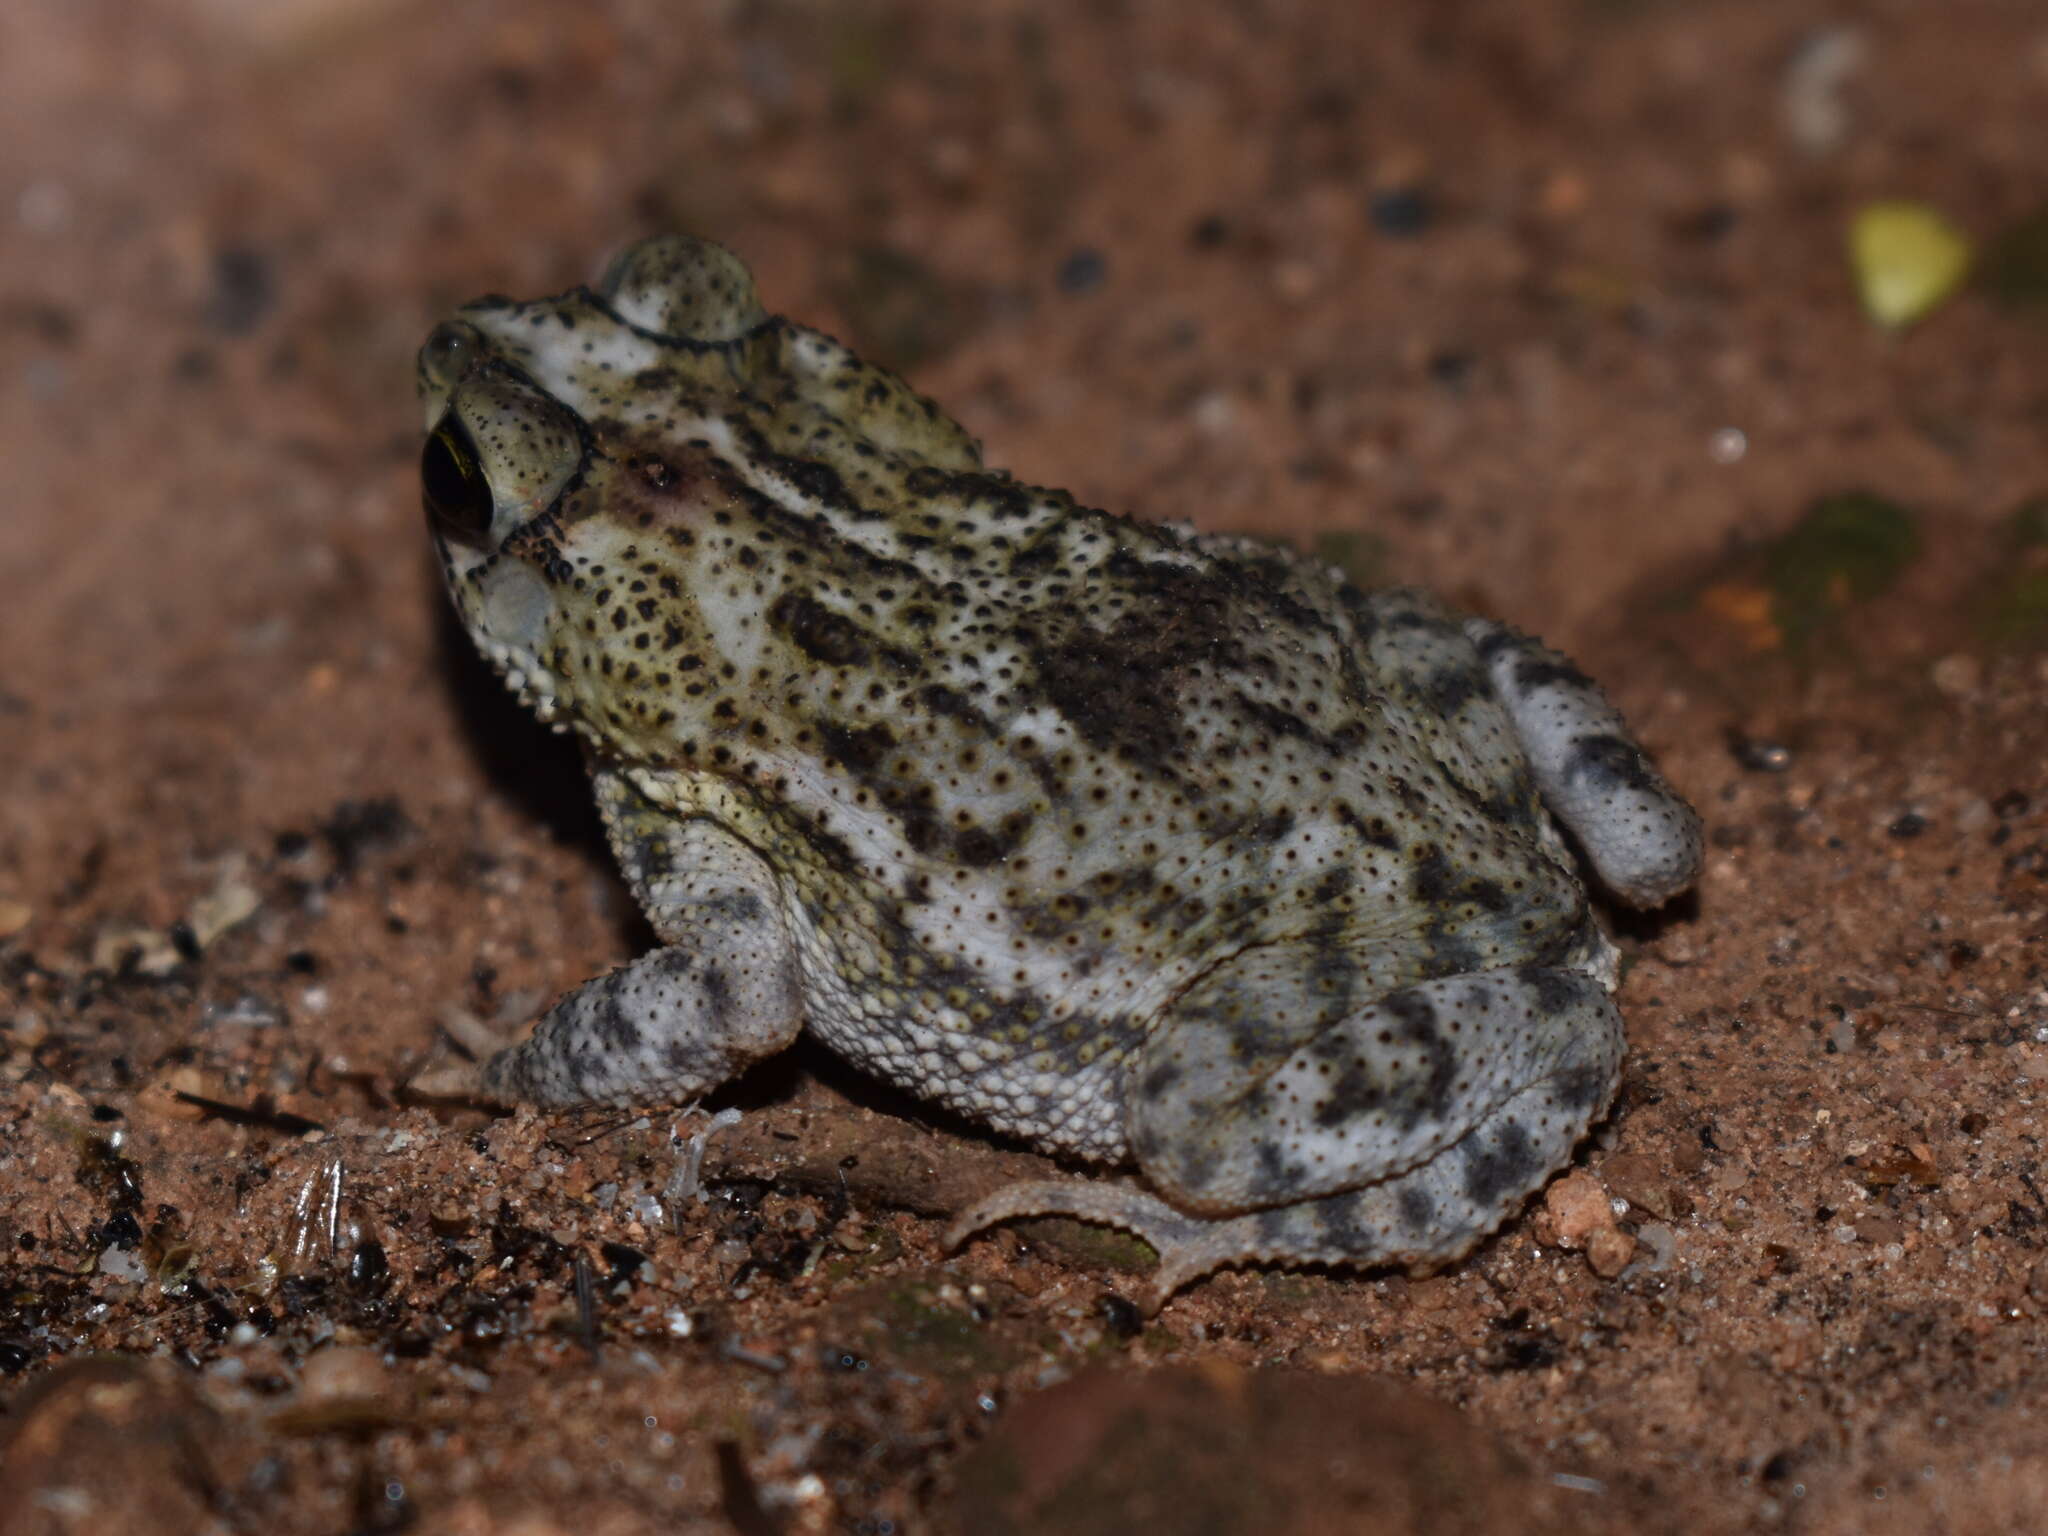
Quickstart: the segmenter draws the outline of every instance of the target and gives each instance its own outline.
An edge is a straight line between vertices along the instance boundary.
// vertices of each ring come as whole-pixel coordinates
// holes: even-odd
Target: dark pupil
[[[422,453],[421,476],[424,508],[449,536],[471,543],[481,542],[489,533],[494,499],[478,456],[460,422],[446,421],[431,434]]]

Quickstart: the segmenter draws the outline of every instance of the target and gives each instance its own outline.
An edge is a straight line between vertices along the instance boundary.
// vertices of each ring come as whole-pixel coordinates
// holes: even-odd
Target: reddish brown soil
[[[1969,1531],[2026,1528],[2048,1504],[2048,1120],[2048,670],[2026,600],[2039,558],[2006,519],[2048,486],[2043,320],[1968,292],[1901,337],[1859,312],[1841,254],[1849,214],[1871,197],[1918,196],[1985,236],[2042,202],[2048,15],[2034,5],[1616,0],[888,4],[15,0],[0,31],[0,1529],[513,1532],[1256,1529]],[[769,301],[899,364],[985,437],[990,460],[1120,509],[1296,539],[1547,633],[1605,679],[1713,829],[1697,899],[1623,929],[1632,1053],[1620,1106],[1582,1153],[1583,1177],[1442,1276],[1235,1273],[1192,1287],[1149,1322],[1129,1306],[1131,1245],[1067,1227],[999,1234],[943,1254],[944,1215],[1030,1161],[803,1054],[732,1091],[747,1119],[711,1140],[704,1198],[662,1202],[677,1119],[492,1118],[404,1094],[469,1015],[498,1028],[647,942],[601,847],[572,755],[510,707],[451,630],[418,524],[411,349],[455,301],[568,286],[629,237],[671,226],[716,236],[747,254]],[[1865,487],[1913,514],[1919,550],[1885,595],[1823,580],[1813,636],[1771,609],[1771,540],[1822,497]],[[1787,117],[1794,58],[1815,43],[1858,54],[1818,131]]]

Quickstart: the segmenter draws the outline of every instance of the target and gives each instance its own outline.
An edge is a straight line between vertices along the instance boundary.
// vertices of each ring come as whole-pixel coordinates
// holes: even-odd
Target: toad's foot
[[[1390,1224],[1374,1221],[1387,1215],[1388,1203],[1367,1190],[1237,1216],[1206,1218],[1185,1213],[1143,1190],[1125,1185],[1051,1181],[1016,1185],[988,1197],[955,1220],[945,1237],[952,1248],[981,1228],[1015,1218],[1054,1216],[1113,1226],[1137,1234],[1159,1254],[1159,1267],[1144,1281],[1137,1300],[1145,1316],[1153,1315],[1182,1287],[1218,1269],[1238,1264],[1379,1263],[1410,1262],[1429,1267],[1457,1256],[1428,1248],[1439,1234],[1405,1231],[1397,1209]],[[1484,1228],[1470,1233],[1465,1248],[1484,1235]]]
[[[1241,1238],[1224,1229],[1238,1228],[1247,1218],[1218,1221],[1187,1215],[1137,1187],[1105,1183],[1045,1181],[1015,1184],[988,1196],[956,1218],[945,1233],[945,1247],[957,1248],[978,1230],[1012,1219],[1051,1216],[1113,1226],[1139,1236],[1159,1254],[1159,1267],[1144,1281],[1138,1300],[1145,1315],[1154,1315],[1174,1292],[1187,1283],[1247,1255]]]

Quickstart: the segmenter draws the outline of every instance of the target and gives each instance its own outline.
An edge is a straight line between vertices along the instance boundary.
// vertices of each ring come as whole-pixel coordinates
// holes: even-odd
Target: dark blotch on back
[[[790,638],[804,653],[820,663],[835,667],[851,667],[866,664],[873,652],[872,640],[859,625],[798,591],[784,591],[767,610],[769,625]]]
[[[1283,707],[1257,698],[1240,689],[1234,697],[1238,707],[1269,736],[1312,743],[1331,757],[1341,757],[1364,737],[1364,727],[1356,721],[1335,732],[1326,732],[1318,729],[1303,717]]]
[[[994,723],[961,692],[941,684],[932,684],[918,690],[916,698],[934,716],[961,720],[972,725],[983,734],[993,733]]]
[[[894,732],[885,724],[879,722],[860,727],[847,727],[821,720],[816,725],[822,742],[834,758],[857,774],[865,776],[874,774],[884,757],[896,744]]]
[[[1004,825],[996,829],[973,827],[957,833],[953,840],[954,856],[958,863],[977,868],[985,868],[1000,863],[1014,852],[1028,832],[1032,818],[1025,816],[1006,818]]]
[[[1131,598],[1115,625],[1104,633],[1077,621],[1053,633],[1021,632],[1034,665],[1038,688],[1092,748],[1125,753],[1134,762],[1168,775],[1182,756],[1182,697],[1189,667],[1199,662],[1226,669],[1241,660],[1238,635],[1246,622],[1244,594],[1226,567],[1192,567],[1146,562],[1121,549],[1104,563],[1105,577]]]
[[[1249,832],[1250,839],[1254,844],[1267,845],[1278,843],[1289,837],[1296,826],[1296,816],[1292,810],[1283,808],[1266,814],[1253,823]]]
[[[1421,699],[1433,712],[1447,719],[1456,715],[1474,698],[1486,692],[1486,681],[1474,667],[1459,663],[1452,663],[1438,668],[1422,680],[1418,690]]]
[[[1489,630],[1478,642],[1476,648],[1482,661],[1489,663],[1502,653],[1513,649],[1522,643],[1521,637],[1514,631],[1502,628]]]
[[[746,428],[741,433],[749,458],[785,480],[807,500],[851,521],[871,521],[879,515],[860,505],[848,491],[838,471],[825,461],[778,454],[771,449],[765,437],[757,430]]]
[[[949,471],[928,465],[916,467],[906,478],[905,488],[915,498],[956,499],[964,505],[985,509],[999,520],[1023,518],[1030,512],[1034,494],[1040,494],[998,472],[990,471]]]
[[[1340,802],[1335,808],[1337,819],[1357,836],[1362,843],[1391,852],[1398,852],[1402,846],[1398,837],[1384,818],[1376,816],[1369,821],[1361,818],[1351,806]]]
[[[1417,901],[1431,907],[1470,904],[1490,913],[1502,913],[1509,905],[1507,891],[1495,880],[1471,875],[1454,867],[1441,848],[1432,848],[1415,866],[1412,885]]]
[[[1559,658],[1531,657],[1520,662],[1514,673],[1516,685],[1524,692],[1532,692],[1546,687],[1557,686],[1573,691],[1597,692],[1596,686],[1588,676],[1576,666]],[[1490,655],[1500,649],[1497,636],[1490,636],[1487,642],[1482,643],[1481,655]]]

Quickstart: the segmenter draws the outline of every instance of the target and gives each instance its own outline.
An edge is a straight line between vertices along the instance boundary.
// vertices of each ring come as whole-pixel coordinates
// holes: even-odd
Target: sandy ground
[[[2048,1504],[2048,1175],[2039,1170],[2048,1078],[2048,664],[2048,324],[2018,283],[1966,292],[1902,335],[1860,311],[1842,253],[1852,212],[1874,197],[1924,198],[1985,240],[2042,205],[2048,14],[2040,5],[1598,0],[1034,4],[15,0],[0,21],[0,1529],[333,1532],[1559,1530],[2025,1530]],[[703,1118],[489,1116],[407,1094],[471,1019],[498,1029],[648,942],[602,847],[573,756],[506,702],[446,619],[419,523],[411,353],[438,314],[474,294],[561,289],[636,235],[676,226],[744,251],[772,303],[900,366],[984,437],[990,460],[1105,505],[1312,544],[1367,577],[1419,580],[1572,647],[1625,707],[1712,829],[1701,890],[1669,913],[1622,923],[1631,1050],[1621,1102],[1547,1201],[1441,1276],[1233,1272],[1140,1316],[1129,1242],[1052,1224],[939,1248],[946,1213],[1037,1162],[801,1052],[733,1088],[695,1189],[674,1180]]]

